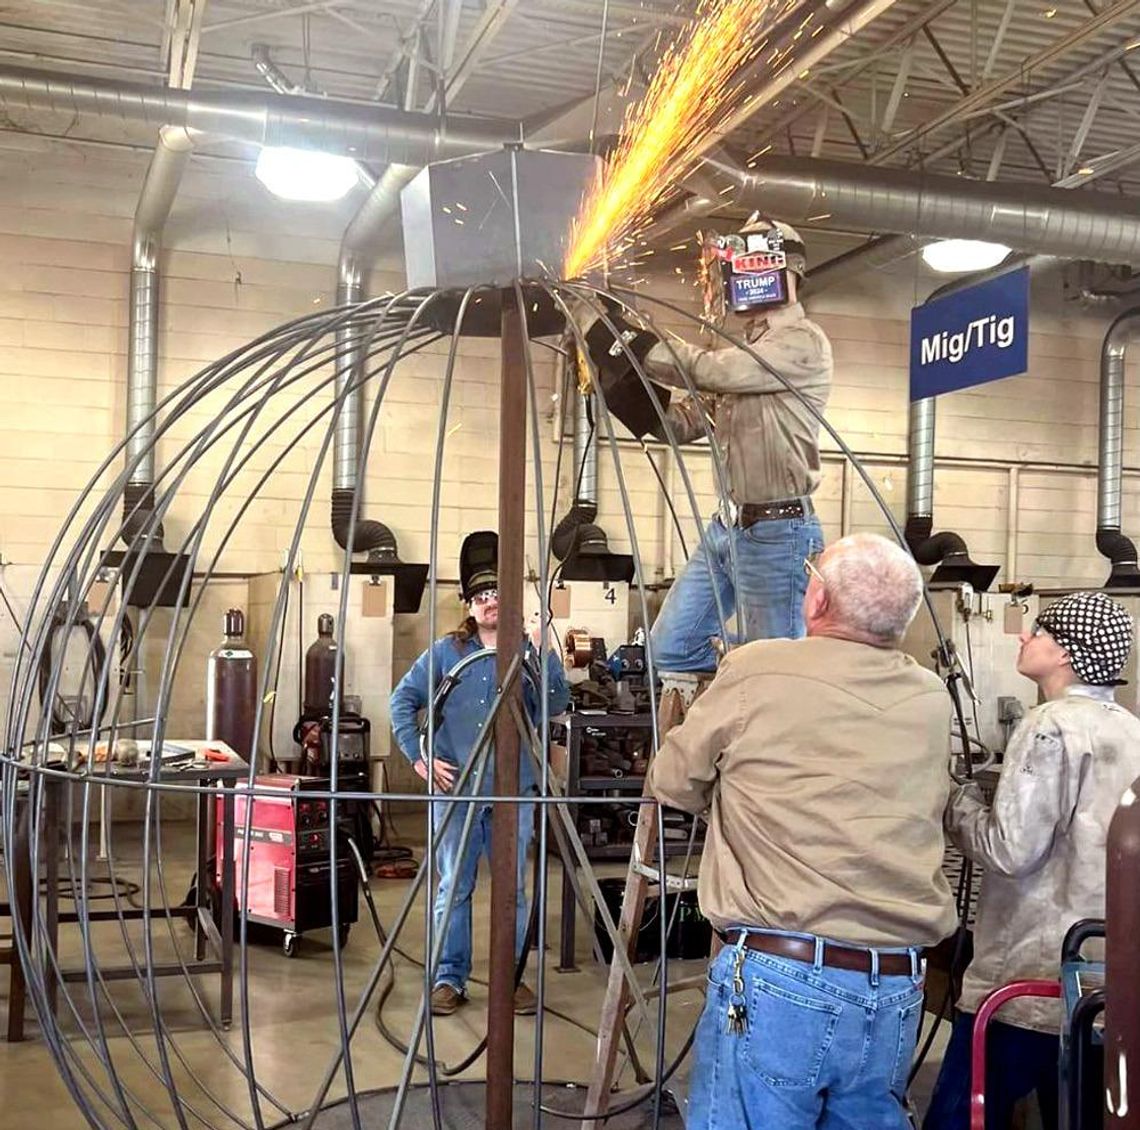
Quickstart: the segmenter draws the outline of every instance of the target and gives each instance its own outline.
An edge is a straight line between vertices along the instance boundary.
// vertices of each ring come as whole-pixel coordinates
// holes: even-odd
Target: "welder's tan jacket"
[[[942,866],[945,843],[941,820],[952,783],[948,772],[950,701],[941,680],[900,651],[817,635],[801,640],[762,640],[741,646],[726,657],[710,687],[695,701],[683,723],[668,734],[650,767],[649,789],[665,804],[692,812],[708,811],[708,829],[699,872],[699,905],[715,927],[754,926],[809,933],[866,947],[932,946],[953,931],[957,916]]]
[[[689,442],[706,437],[706,419],[711,425],[725,461],[733,500],[738,504],[766,502],[811,495],[820,483],[819,425],[808,409],[757,361],[735,345],[711,350],[670,339],[651,348],[644,362],[652,379],[680,388],[688,387],[677,367],[682,368],[701,395],[671,402],[667,416],[678,442]],[[806,317],[801,303],[774,310],[750,324],[745,337],[751,349],[798,390],[822,414],[830,392],[833,370],[832,348],[821,327]]]
[[[1106,831],[1124,792],[1140,775],[1140,720],[1112,700],[1112,689],[1075,686],[1064,696],[1031,710],[1010,739],[992,808],[985,805],[974,785],[963,786],[950,800],[945,823],[952,840],[984,869],[974,932],[974,958],[965,976],[960,1007],[973,1013],[988,992],[1013,980],[1058,977],[1062,941],[1067,930],[1077,919],[1105,917]],[[1015,1000],[1002,1008],[997,1020],[1050,1033],[1059,1032],[1060,1006],[1055,1000]]]

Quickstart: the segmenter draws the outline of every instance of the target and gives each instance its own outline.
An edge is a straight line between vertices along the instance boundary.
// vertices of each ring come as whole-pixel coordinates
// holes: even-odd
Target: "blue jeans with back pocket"
[[[727,945],[710,965],[706,1003],[695,1038],[686,1130],[905,1130],[910,1125],[905,1106],[907,1078],[917,1038],[923,1001],[921,963],[915,955],[915,976],[875,976],[745,950],[741,968],[745,1014],[743,1031],[731,1032],[728,1014],[733,995],[733,970],[738,947]]]

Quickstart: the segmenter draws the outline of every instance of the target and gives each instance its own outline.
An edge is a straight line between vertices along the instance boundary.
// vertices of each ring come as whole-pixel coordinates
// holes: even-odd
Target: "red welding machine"
[[[348,841],[349,829],[339,811],[336,829],[330,823],[330,800],[305,794],[330,791],[328,779],[287,774],[269,774],[255,777],[254,787],[259,793],[251,799],[242,795],[247,787],[243,782],[236,786],[234,843],[236,910],[250,922],[283,930],[283,953],[292,958],[302,933],[333,926],[332,869],[333,833],[336,837],[337,928],[341,946],[347,942],[350,927],[358,918],[358,874]],[[242,876],[248,806],[252,810],[249,819],[248,881],[243,887]],[[216,809],[218,843],[223,837],[221,801]],[[221,853],[217,852],[218,881],[220,885]]]

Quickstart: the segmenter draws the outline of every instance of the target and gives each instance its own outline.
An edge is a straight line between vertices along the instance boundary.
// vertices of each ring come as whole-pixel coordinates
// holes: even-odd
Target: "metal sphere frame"
[[[510,988],[522,973],[513,953],[513,918],[497,914],[514,896],[513,826],[519,805],[536,804],[536,882],[532,912],[538,954],[532,1111],[534,1127],[582,1120],[581,1112],[553,1109],[542,1097],[545,1015],[545,965],[550,836],[563,853],[574,851],[565,802],[549,772],[546,639],[537,673],[504,648],[497,657],[500,691],[464,773],[480,781],[494,740],[496,783],[491,795],[437,794],[427,806],[425,857],[391,928],[384,927],[367,895],[380,946],[363,985],[349,991],[340,940],[333,930],[331,974],[336,1044],[315,1091],[302,1100],[272,1092],[260,1079],[250,1007],[251,967],[247,919],[238,913],[237,1040],[222,1028],[193,978],[162,855],[162,799],[213,794],[213,786],[162,781],[160,758],[151,758],[146,780],[123,779],[94,759],[96,742],[143,736],[162,748],[175,681],[188,676],[183,666],[191,626],[229,541],[286,459],[307,436],[321,438],[286,553],[262,654],[281,648],[289,584],[341,411],[358,390],[374,389],[357,466],[357,483],[364,483],[375,433],[401,360],[446,341],[435,443],[429,534],[428,637],[436,640],[440,516],[453,381],[466,321],[485,296],[496,295],[501,306],[500,505],[500,617],[522,622],[524,522],[529,512],[538,539],[540,595],[548,594],[555,570],[549,547],[557,508],[558,471],[549,507],[543,481],[541,424],[526,311],[536,293],[565,315],[573,346],[585,347],[571,312],[587,304],[613,330],[603,298],[655,327],[649,310],[660,309],[746,352],[804,403],[855,467],[902,546],[906,541],[870,476],[832,426],[743,340],[665,300],[623,287],[527,279],[506,287],[474,286],[464,291],[403,292],[304,316],[276,328],[206,367],[168,395],[103,461],[71,509],[47,555],[33,594],[13,673],[0,770],[4,859],[10,893],[48,864],[47,809],[54,790],[63,790],[69,810],[62,861],[79,920],[84,976],[65,981],[43,897],[34,887],[28,908],[12,897],[13,933],[46,1043],[78,1108],[92,1127],[164,1125],[261,1130],[278,1125],[319,1126],[321,1112],[346,1104],[355,1130],[364,1126],[352,1044],[378,993],[390,992],[399,938],[420,890],[433,876],[439,836],[451,819],[462,819],[464,843],[478,803],[493,807],[491,994],[487,1048],[488,1125],[509,1125],[515,1074]],[[97,632],[117,641],[130,608],[136,615],[132,660],[148,636],[163,650],[152,718],[122,718],[125,696],[115,693],[115,649],[84,663],[80,690],[91,695],[93,726],[53,736],[50,709],[37,709],[40,666],[50,668],[45,701],[56,701],[65,667],[52,656],[53,625],[76,628],[93,583],[108,570],[103,548],[125,537],[133,558],[92,614]],[[102,974],[109,942],[92,931],[90,886],[95,871],[88,829],[103,789],[135,790],[143,795],[141,899],[153,912],[143,919],[141,947],[126,928],[127,899],[112,880],[114,958],[128,957],[146,1026],[132,1019]],[[194,471],[206,457],[219,469],[208,499],[175,550],[191,560],[180,582],[181,611],[166,628],[155,604],[132,605],[143,553]],[[430,897],[425,899],[422,994],[387,1125],[410,1125],[403,1116],[419,1065],[426,1068],[433,1127],[443,1130],[446,1080],[472,1062],[483,1043],[456,1068],[439,1063],[427,1000],[440,950]],[[655,1128],[662,1119],[664,1085],[682,1057],[667,1065],[667,920],[661,913],[656,1015],[639,1000],[639,1022],[653,1025],[654,1079],[625,1100],[616,1095],[610,1115],[648,1102]],[[165,1020],[155,966],[158,932],[162,931],[210,1041],[208,1055]],[[124,493],[138,462],[179,424],[194,428],[156,477],[152,510],[140,503],[119,520]],[[618,435],[601,390],[595,390],[596,428],[610,455],[638,579],[646,577]],[[329,790],[307,794],[329,802],[329,829],[346,800],[422,804],[422,794],[338,788],[339,703],[334,695]],[[703,537],[704,523],[683,451],[658,405],[667,447],[676,461],[690,517]],[[582,906],[597,904],[630,979],[634,975],[588,867],[580,881],[565,869]],[[519,742],[538,760],[539,796],[518,796]],[[726,466],[710,424],[703,420],[718,501],[729,498]],[[541,688],[539,725],[532,727],[518,701],[524,676]],[[238,1082],[242,1103],[204,1077],[220,1061]],[[347,623],[351,548],[342,555],[338,626]],[[149,422],[154,442],[114,473],[131,440]],[[259,672],[258,700],[269,703],[276,689],[271,660]],[[240,884],[248,883],[251,806],[246,806]],[[208,395],[225,403],[199,426],[192,414]],[[345,544],[352,547],[362,501],[357,490]],[[258,797],[256,756],[252,757],[243,795]],[[648,681],[655,702],[659,675],[647,640]],[[428,710],[426,751],[432,780],[434,713]],[[534,500],[524,500],[529,438]],[[140,1094],[139,1078],[156,1085],[161,1104]],[[440,311],[459,300],[452,326],[441,326]],[[651,621],[643,582],[637,586],[643,623]],[[714,588],[719,623],[726,640],[728,615]],[[106,863],[112,879],[125,871],[111,849]],[[252,748],[259,749],[266,711],[256,717]],[[648,388],[646,369],[622,344],[641,382]],[[338,922],[338,884],[330,883],[332,922]],[[609,803],[608,798],[575,797],[575,807]],[[429,699],[441,676],[429,659]],[[332,874],[343,853],[331,835]],[[337,679],[343,676],[344,648],[337,649]],[[658,821],[658,858],[664,859],[664,834]],[[237,499],[236,512],[227,518],[223,501]],[[653,715],[653,751],[661,739]]]

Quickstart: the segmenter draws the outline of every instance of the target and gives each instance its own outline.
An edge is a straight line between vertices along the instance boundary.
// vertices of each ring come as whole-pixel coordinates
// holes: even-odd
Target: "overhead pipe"
[[[1120,314],[1111,324],[1102,343],[1100,366],[1098,456],[1098,486],[1096,548],[1113,563],[1105,587],[1140,587],[1140,570],[1137,563],[1137,550],[1133,541],[1122,533],[1122,492],[1125,360],[1129,342],[1140,330],[1140,307],[1135,307]]]
[[[365,339],[368,327],[352,319],[336,330],[336,354],[335,393],[341,405],[334,432],[334,472],[331,525],[337,544],[346,549],[354,499],[358,486],[358,466],[363,443]],[[387,168],[345,230],[339,252],[337,270],[336,305],[341,306],[359,303],[366,298],[365,279],[383,226],[399,209],[400,191],[419,171],[415,166],[392,164]],[[398,547],[395,535],[384,523],[358,517],[353,532],[352,552],[368,552],[371,558],[398,561]]]
[[[137,202],[133,225],[128,322],[126,417],[126,462],[129,477],[124,492],[122,539],[130,546],[146,524],[154,509],[155,455],[155,414],[158,380],[158,342],[160,303],[160,258],[163,232],[195,141],[188,129],[165,125],[159,132],[158,140]],[[164,533],[160,522],[151,537],[161,550]]]
[[[88,77],[62,76],[24,68],[5,66],[0,67],[0,105],[7,109],[67,110],[73,113],[161,127],[169,124],[203,131],[219,137],[264,145],[314,148],[367,161],[399,162],[423,166],[431,160],[494,149],[519,138],[518,124],[470,115],[439,117],[367,103],[260,92],[169,89]]]
[[[1140,264],[1140,212],[1123,198],[1107,194],[1019,184],[978,181],[846,163],[797,158],[768,157],[752,172],[720,157],[708,157],[705,162],[729,177],[736,186],[736,193],[722,201],[746,209],[759,208],[790,223],[827,222],[828,226],[930,238],[964,237],[999,242],[1017,250],[1069,258],[1091,259],[1107,263]]]

